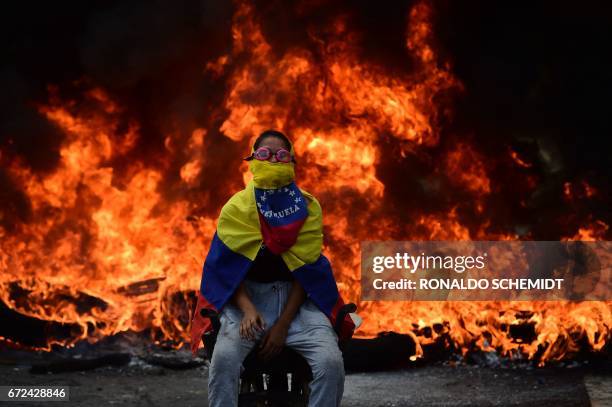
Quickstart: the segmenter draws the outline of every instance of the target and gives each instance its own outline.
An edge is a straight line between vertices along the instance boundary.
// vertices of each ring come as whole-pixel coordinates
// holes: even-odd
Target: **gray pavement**
[[[611,376],[598,372],[593,373],[581,369],[555,368],[529,369],[523,368],[511,369],[491,368],[472,366],[456,366],[431,365],[402,371],[347,374],[343,406],[352,407],[399,406],[553,406],[612,406]],[[188,370],[176,371],[140,363],[133,363],[123,368],[102,368],[87,372],[35,375],[28,372],[28,367],[0,366],[0,385],[71,385],[71,401],[56,405],[92,406],[206,406],[207,393],[206,388],[207,370],[205,366]],[[38,404],[10,402],[4,405],[17,406],[33,406]]]

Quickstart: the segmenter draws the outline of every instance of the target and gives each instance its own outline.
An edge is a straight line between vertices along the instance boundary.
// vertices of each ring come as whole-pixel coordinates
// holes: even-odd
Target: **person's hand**
[[[264,337],[260,345],[260,350],[259,354],[265,361],[277,355],[281,351],[285,344],[286,339],[288,330],[288,325],[278,322],[277,322]]]
[[[242,338],[251,340],[255,340],[256,338],[257,331],[263,331],[265,328],[265,322],[263,318],[259,312],[256,309],[245,311],[240,325],[239,332]]]

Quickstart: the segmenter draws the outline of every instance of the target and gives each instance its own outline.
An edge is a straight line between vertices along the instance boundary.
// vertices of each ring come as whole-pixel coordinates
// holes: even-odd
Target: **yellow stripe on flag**
[[[233,251],[243,255],[251,260],[255,259],[262,243],[262,237],[257,209],[253,182],[251,180],[244,189],[234,194],[222,208],[217,227],[217,235],[224,244]],[[308,201],[308,216],[298,235],[296,243],[287,251],[281,255],[290,270],[293,271],[306,264],[314,263],[320,257],[323,239],[322,228],[322,213],[320,205],[314,196],[301,189],[302,194]]]

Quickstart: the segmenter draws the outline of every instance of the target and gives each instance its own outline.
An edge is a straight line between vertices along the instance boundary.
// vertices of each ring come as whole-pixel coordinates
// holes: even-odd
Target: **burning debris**
[[[412,3],[406,18],[402,52],[410,67],[397,72],[365,57],[360,46],[366,37],[351,25],[351,15],[340,11],[306,28],[304,36],[294,41],[274,37],[251,1],[236,2],[231,21],[231,47],[200,66],[202,79],[214,94],[201,121],[186,129],[180,117],[169,117],[155,130],[104,87],[84,77],[67,89],[49,85],[47,101],[37,105],[38,114],[62,136],[55,165],[40,171],[21,156],[0,145],[1,179],[7,192],[0,208],[0,310],[16,324],[1,331],[5,346],[50,350],[53,345],[71,347],[83,341],[93,343],[123,332],[142,332],[153,341],[181,348],[188,339],[189,313],[193,306],[203,258],[213,234],[219,206],[249,177],[245,166],[240,167],[244,177],[234,176],[250,141],[265,128],[276,127],[291,135],[298,155],[299,184],[319,197],[325,214],[326,250],[333,265],[343,297],[358,304],[364,324],[356,334],[371,338],[383,331],[396,331],[406,342],[405,358],[422,358],[435,346],[462,355],[483,351],[510,357],[525,357],[541,362],[569,359],[582,352],[609,352],[612,312],[610,302],[359,302],[359,242],[363,240],[489,240],[538,239],[545,235],[534,216],[543,210],[539,203],[556,184],[572,221],[554,228],[554,239],[596,240],[610,237],[608,219],[576,209],[579,201],[603,198],[600,186],[580,179],[545,182],[561,173],[553,148],[543,143],[506,143],[494,157],[477,144],[469,132],[452,129],[453,109],[466,90],[436,46],[434,7],[426,1]],[[523,215],[515,223],[503,215],[517,211]],[[307,16],[311,10],[303,4],[297,12]]]

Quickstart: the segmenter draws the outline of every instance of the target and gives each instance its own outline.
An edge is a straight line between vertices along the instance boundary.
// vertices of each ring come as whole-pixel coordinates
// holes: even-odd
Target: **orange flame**
[[[346,16],[340,16],[325,34],[309,33],[319,48],[316,52],[295,46],[279,55],[265,38],[251,4],[242,1],[237,7],[232,26],[233,50],[205,66],[217,78],[227,71],[229,88],[223,102],[228,114],[219,129],[225,137],[245,144],[266,128],[284,129],[292,136],[298,155],[299,185],[315,194],[323,204],[326,236],[325,250],[333,263],[340,290],[347,300],[358,302],[364,324],[358,333],[367,337],[386,329],[407,333],[417,341],[417,358],[425,353],[423,347],[441,340],[465,353],[474,349],[555,361],[572,355],[585,340],[592,351],[600,351],[611,338],[611,302],[560,303],[540,302],[359,302],[360,240],[411,239],[454,240],[502,240],[519,238],[514,233],[488,233],[489,220],[483,219],[477,231],[462,223],[454,208],[444,215],[413,214],[410,226],[385,215],[385,186],[375,171],[381,162],[381,135],[391,135],[403,160],[411,153],[437,146],[440,141],[439,121],[449,110],[434,101],[438,95],[463,89],[446,64],[441,63],[433,47],[432,8],[425,2],[414,5],[407,19],[406,53],[416,64],[412,74],[391,77],[384,68],[361,59],[357,50],[358,35],[350,31]],[[39,110],[65,133],[56,170],[40,176],[15,158],[8,169],[14,183],[21,186],[31,205],[31,219],[9,233],[1,228],[0,299],[18,313],[43,320],[76,324],[78,332],[59,343],[69,346],[80,340],[95,341],[118,332],[151,330],[155,339],[170,339],[179,347],[187,340],[187,300],[199,285],[201,265],[215,229],[215,217],[193,216],[203,203],[190,201],[188,191],[198,187],[206,161],[215,159],[202,152],[208,133],[206,129],[194,129],[187,141],[176,134],[167,134],[164,145],[169,156],[182,157],[172,194],[167,194],[164,184],[171,169],[166,159],[152,165],[136,159],[119,167],[116,161],[134,151],[141,136],[138,122],[121,127],[118,118],[123,110],[100,88],[89,89],[83,97],[95,108],[81,109],[76,101],[60,100],[51,87],[49,103]],[[456,144],[436,171],[449,175],[454,187],[471,196],[477,213],[483,213],[483,198],[493,193],[486,159],[468,142]],[[589,221],[571,239],[602,239],[608,226],[600,220]],[[532,323],[536,338],[529,344],[511,336],[510,326]],[[511,153],[512,158],[523,168],[532,166]],[[83,297],[98,299],[85,307],[81,301]],[[15,285],[26,295],[14,296]],[[237,55],[247,62],[234,65]],[[584,187],[587,195],[596,190]]]

